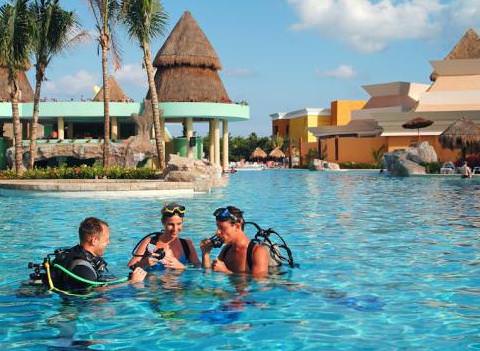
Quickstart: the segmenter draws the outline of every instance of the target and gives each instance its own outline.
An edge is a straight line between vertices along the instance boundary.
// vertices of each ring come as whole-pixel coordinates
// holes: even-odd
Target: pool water
[[[174,198],[188,206],[183,235],[192,238],[197,245],[201,239],[212,234],[215,228],[212,212],[217,207],[232,204],[244,209],[246,219],[277,230],[288,242],[300,267],[264,281],[256,281],[193,269],[181,273],[161,272],[149,276],[144,286],[127,286],[99,293],[89,298],[65,298],[53,293],[45,294],[21,285],[30,272],[26,266],[29,261],[39,261],[54,248],[75,245],[78,225],[86,216],[97,216],[109,222],[112,230],[111,241],[105,257],[112,272],[125,277],[130,252],[137,240],[148,232],[160,229],[159,210],[168,199],[138,199],[66,198],[55,196],[36,197],[22,193],[0,195],[0,264],[2,271],[0,282],[0,348],[12,350],[125,350],[148,349],[194,350],[394,350],[480,350],[480,181],[449,178],[390,178],[371,172],[322,173],[299,170],[279,170],[258,172],[240,172],[231,176],[230,184],[225,188],[187,198]]]

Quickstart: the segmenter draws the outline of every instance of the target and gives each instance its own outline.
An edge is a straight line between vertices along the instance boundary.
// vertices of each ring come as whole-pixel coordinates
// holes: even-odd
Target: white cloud
[[[300,21],[291,27],[295,30],[302,30],[313,29],[319,31],[322,36],[341,39],[349,44],[359,51],[364,52],[373,52],[383,50],[391,41],[398,40],[424,38],[431,38],[441,32],[441,20],[448,11],[453,11],[452,5],[445,5],[439,0],[382,0],[378,1],[368,0],[288,0],[298,14]]]
[[[140,64],[130,63],[131,64],[126,64],[121,67],[118,71],[114,72],[115,79],[117,79],[121,86],[133,85],[147,89],[148,83],[147,75],[145,71]]]
[[[49,80],[44,83],[44,90],[47,97],[49,93],[50,94],[55,94],[65,96],[75,96],[81,94],[87,97],[93,96],[93,88],[96,83],[97,85],[97,77],[93,74],[85,70],[81,70],[71,75],[66,75],[56,80]]]
[[[235,77],[251,77],[256,76],[256,72],[254,70],[247,68],[232,68],[230,69],[226,69],[225,68],[224,73],[226,76]]]
[[[356,73],[351,65],[341,65],[336,68],[332,70],[322,71],[317,69],[315,73],[319,76],[326,77],[330,77],[342,79],[350,79],[356,76]]]

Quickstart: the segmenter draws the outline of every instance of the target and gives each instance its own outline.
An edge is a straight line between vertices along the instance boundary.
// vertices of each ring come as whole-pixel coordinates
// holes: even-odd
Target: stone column
[[[222,167],[224,171],[228,169],[229,165],[229,139],[228,122],[225,118],[223,121],[223,133],[222,162]]]
[[[114,140],[118,140],[118,122],[117,117],[112,117],[111,120],[111,139]]]
[[[64,129],[64,118],[62,117],[58,117],[57,120],[57,125],[58,139],[60,140],[64,140],[65,136]]]
[[[193,118],[186,118],[184,121],[186,131],[187,145],[187,158],[191,159],[194,158],[194,151],[193,147],[190,147],[190,138],[194,137],[193,136]]]
[[[214,119],[214,157],[214,161],[217,166],[221,166],[220,153],[220,134],[219,121],[218,119]]]
[[[74,139],[74,126],[73,122],[69,122],[68,125],[67,134],[67,138],[70,139]]]
[[[215,160],[214,139],[214,120],[209,120],[209,161],[212,165],[213,164]]]

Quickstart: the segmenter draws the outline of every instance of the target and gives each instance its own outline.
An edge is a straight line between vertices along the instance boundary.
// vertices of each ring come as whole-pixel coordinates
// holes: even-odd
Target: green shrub
[[[431,174],[439,174],[442,164],[439,162],[433,162],[429,163],[420,163],[421,166],[425,167],[426,171],[426,173]]]
[[[88,179],[103,178],[105,177],[109,179],[154,179],[159,178],[155,170],[150,168],[129,168],[117,167],[117,166],[106,169],[100,166],[81,166],[77,167],[40,168],[26,171],[21,177],[17,177],[14,171],[11,170],[0,172],[0,178],[7,179]]]
[[[377,164],[351,162],[342,162],[344,163],[339,163],[340,168],[343,169],[378,169],[381,167]]]

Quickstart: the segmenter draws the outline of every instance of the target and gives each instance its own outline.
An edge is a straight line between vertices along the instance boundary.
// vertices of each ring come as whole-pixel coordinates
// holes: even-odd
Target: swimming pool
[[[39,261],[53,248],[75,244],[78,224],[86,216],[95,215],[109,222],[112,229],[111,242],[106,255],[110,270],[121,276],[127,274],[126,264],[130,250],[141,236],[160,227],[159,211],[165,199],[104,199],[16,196],[0,195],[0,266],[2,270],[0,292],[0,348],[16,350],[132,350],[136,349],[275,350],[347,350],[396,349],[455,350],[480,349],[480,258],[480,182],[476,180],[433,178],[390,178],[369,172],[328,173],[290,170],[242,172],[232,175],[229,186],[210,193],[177,200],[186,204],[188,210],[183,234],[197,242],[214,232],[213,209],[231,203],[245,210],[246,218],[266,227],[271,226],[281,233],[290,245],[301,267],[260,283],[191,268],[182,274],[153,275],[142,287],[127,287],[105,292],[92,298],[65,300],[55,294],[35,296],[33,289],[20,288],[18,280],[26,278],[29,272],[26,267],[29,261]]]

